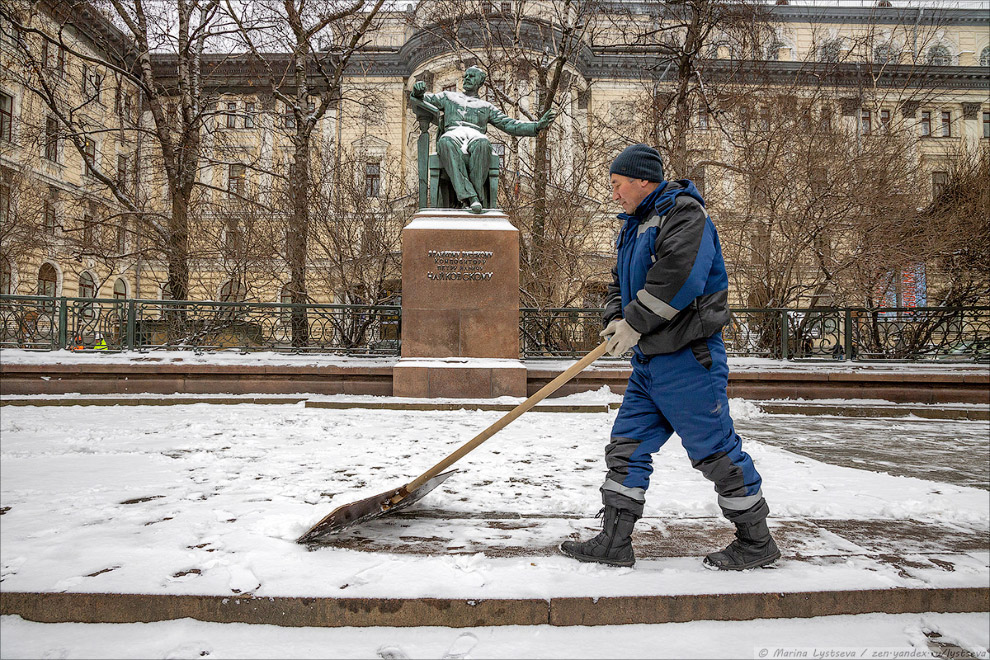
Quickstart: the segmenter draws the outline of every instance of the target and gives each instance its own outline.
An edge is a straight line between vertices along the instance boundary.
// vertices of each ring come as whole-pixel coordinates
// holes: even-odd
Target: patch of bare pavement
[[[592,518],[560,517],[508,516],[496,512],[472,514],[435,510],[396,513],[387,519],[372,521],[340,533],[334,538],[333,547],[365,552],[428,555],[481,553],[488,557],[509,558],[557,555],[559,541],[571,538],[585,538],[597,532],[600,523]],[[782,550],[784,560],[825,566],[860,557],[896,567],[903,575],[915,568],[953,572],[960,560],[968,565],[982,561],[971,553],[986,553],[990,547],[987,529],[910,521],[826,519],[771,519],[771,528]],[[719,518],[694,518],[672,519],[645,518],[638,522],[633,539],[638,560],[702,556],[732,541],[732,528]]]
[[[808,417],[797,415],[769,415],[736,420],[736,426],[742,438],[755,440],[833,465],[917,478],[956,485],[990,490],[990,422],[978,420],[937,420],[894,418],[874,418]]]

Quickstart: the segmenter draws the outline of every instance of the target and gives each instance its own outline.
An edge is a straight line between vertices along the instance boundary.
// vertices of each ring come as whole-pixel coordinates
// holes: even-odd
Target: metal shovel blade
[[[450,470],[427,481],[411,492],[397,503],[393,504],[391,499],[401,493],[404,487],[388,491],[336,508],[296,540],[298,544],[328,544],[332,542],[332,536],[349,527],[357,525],[407,507],[418,501],[456,472],[458,470]]]

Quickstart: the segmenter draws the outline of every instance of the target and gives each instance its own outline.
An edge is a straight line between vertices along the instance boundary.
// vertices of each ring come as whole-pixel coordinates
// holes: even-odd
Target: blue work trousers
[[[645,357],[638,353],[632,360],[633,369],[606,450],[607,478],[602,488],[604,503],[620,503],[642,516],[642,507],[653,470],[652,457],[676,431],[693,465],[714,483],[720,505],[726,517],[733,519],[748,511],[766,513],[761,490],[762,480],[750,456],[743,451],[741,439],[735,430],[729,411],[727,392],[728,368],[721,332],[672,353]]]

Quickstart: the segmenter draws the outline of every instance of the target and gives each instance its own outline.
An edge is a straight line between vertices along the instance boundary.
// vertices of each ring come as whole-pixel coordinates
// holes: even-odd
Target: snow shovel
[[[405,508],[422,498],[457,471],[442,472],[565,384],[606,352],[607,342],[604,342],[519,405],[440,462],[412,481],[398,489],[391,490],[336,508],[297,539],[297,543],[308,544],[330,543],[328,538],[342,530]]]

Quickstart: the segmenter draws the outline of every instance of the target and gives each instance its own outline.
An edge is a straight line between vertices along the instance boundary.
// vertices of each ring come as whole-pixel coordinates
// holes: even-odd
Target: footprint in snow
[[[442,657],[443,660],[460,660],[467,657],[470,652],[478,644],[478,639],[473,633],[463,633],[452,644]]]
[[[385,660],[407,660],[409,657],[399,646],[387,645],[379,648],[376,655]]]
[[[237,565],[233,565],[228,568],[230,575],[230,580],[229,585],[232,592],[238,594],[253,592],[261,586],[260,582],[253,572],[244,566]]]

